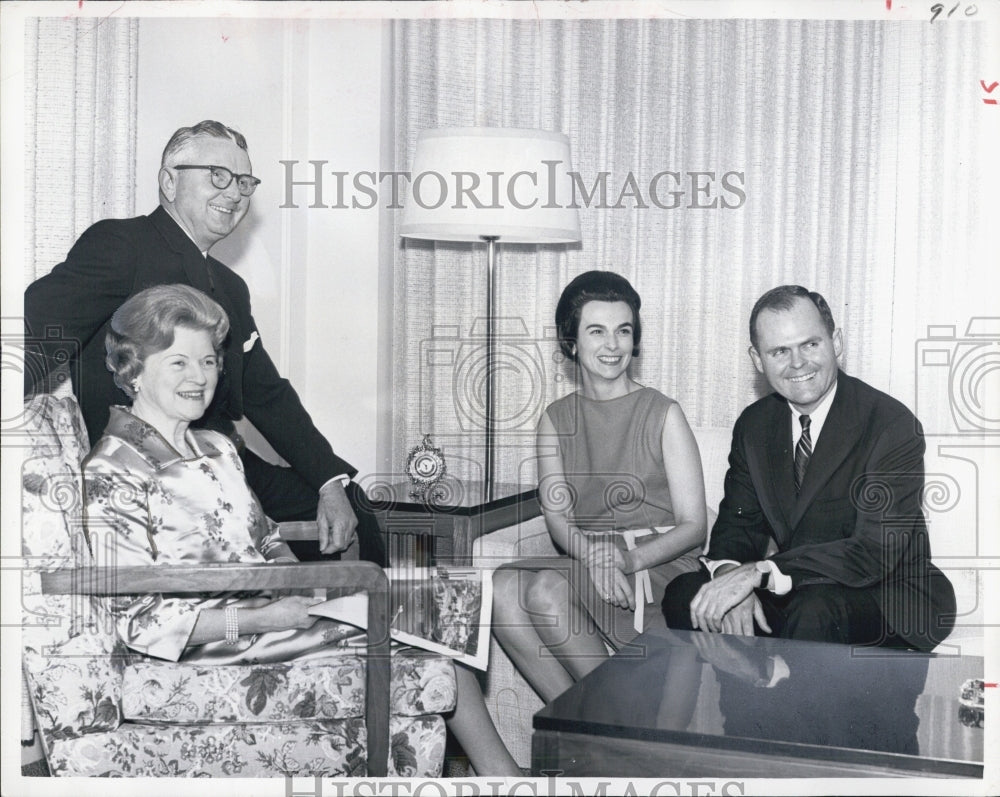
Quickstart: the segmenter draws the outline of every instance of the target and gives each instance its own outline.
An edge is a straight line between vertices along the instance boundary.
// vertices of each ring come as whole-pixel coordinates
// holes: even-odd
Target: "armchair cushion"
[[[200,726],[159,726],[127,723],[114,732],[92,733],[53,743],[47,760],[52,774],[63,776],[192,777],[206,776],[253,777],[282,775],[336,777],[365,776],[367,764],[365,753],[367,737],[364,719],[356,718],[343,720],[251,725],[231,724]],[[445,741],[444,720],[439,716],[407,718],[393,717],[390,722],[389,776],[427,778],[440,776]]]
[[[175,664],[145,660],[126,668],[124,673],[122,710],[125,720],[181,724],[272,723],[305,720],[320,720],[362,717],[364,708],[365,670],[363,657],[348,654],[323,661],[254,665],[227,665]]]
[[[84,735],[117,729],[122,720],[121,709],[123,659],[119,656],[97,653],[92,650],[80,656],[82,646],[68,643],[58,649],[58,655],[43,655],[28,649],[24,655],[25,674],[34,712],[45,739],[55,741],[75,738]]]
[[[202,664],[177,664],[141,659],[124,669],[122,693],[122,713],[125,720],[148,723],[205,724],[294,722],[364,717],[365,699],[365,662],[363,657],[347,650],[330,652],[331,656],[293,663],[215,666]],[[403,648],[393,652],[391,663],[391,713],[396,716],[417,716],[451,711],[455,707],[456,691],[453,663],[448,659]]]

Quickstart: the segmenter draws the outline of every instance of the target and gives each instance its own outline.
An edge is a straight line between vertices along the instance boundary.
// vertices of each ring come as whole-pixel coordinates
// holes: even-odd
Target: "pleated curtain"
[[[115,17],[83,19],[44,17],[25,20],[25,143],[26,147],[25,236],[25,285],[45,274],[60,262],[81,232],[100,218],[134,216],[136,186],[135,179],[138,20]]]
[[[971,91],[983,46],[982,29],[856,21],[682,20],[517,21],[513,20],[400,20],[393,23],[396,169],[407,170],[420,129],[458,126],[530,127],[565,132],[571,139],[573,166],[589,190],[606,171],[607,201],[580,207],[582,243],[558,247],[503,246],[499,248],[497,314],[501,316],[497,481],[534,484],[533,431],[543,407],[575,387],[574,372],[557,354],[553,316],[560,290],[572,277],[588,269],[610,269],[627,277],[642,296],[643,351],[633,367],[634,378],[677,399],[694,426],[731,426],[741,410],[765,390],[747,355],[749,311],[757,297],[776,284],[799,283],[824,294],[845,334],[844,369],[915,405],[914,341],[926,332],[928,301],[934,296],[938,318],[956,318],[977,277],[961,277],[942,293],[937,288],[945,250],[959,268],[982,274],[983,242],[969,235],[980,212],[961,197],[974,196],[986,144],[968,119],[980,99]],[[444,447],[452,473],[474,480],[481,477],[482,431],[469,409],[482,403],[484,375],[478,359],[486,294],[485,247],[398,240],[394,249],[393,461],[405,462],[407,450],[429,432]],[[649,197],[649,182],[664,170],[679,174],[657,184],[660,204],[671,205],[670,189],[684,192],[673,209],[658,208]],[[935,412],[944,412],[945,398],[934,395]],[[723,176],[746,197],[724,187]]]
[[[25,240],[24,285],[48,273],[64,257],[80,233],[99,218],[134,215],[138,19],[72,19],[45,17],[25,20],[25,187],[24,198]],[[32,740],[33,719],[22,675],[21,739]],[[52,390],[58,394],[69,393],[69,381],[54,377]]]

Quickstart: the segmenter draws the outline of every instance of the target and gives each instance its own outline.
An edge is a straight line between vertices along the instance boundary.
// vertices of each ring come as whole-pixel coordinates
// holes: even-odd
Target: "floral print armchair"
[[[28,567],[23,576],[23,670],[34,718],[51,773],[60,776],[324,776],[392,775],[406,777],[440,777],[444,759],[445,729],[441,714],[454,708],[456,690],[451,660],[406,648],[392,652],[390,673],[374,681],[364,648],[331,648],[329,657],[277,664],[213,666],[166,662],[132,653],[117,639],[109,618],[103,615],[90,574],[100,573],[101,551],[89,551],[83,531],[80,464],[89,447],[76,399],[40,395],[28,402],[18,435],[25,458],[22,470],[22,552]],[[384,578],[376,567],[351,562],[257,567],[256,571],[296,567],[295,586],[320,586],[307,581],[310,575],[324,573],[323,583],[369,569]],[[388,738],[378,743],[369,739],[369,728],[378,725]],[[377,717],[387,698],[388,728]],[[144,568],[162,580],[168,568]],[[207,578],[227,576],[217,565]]]

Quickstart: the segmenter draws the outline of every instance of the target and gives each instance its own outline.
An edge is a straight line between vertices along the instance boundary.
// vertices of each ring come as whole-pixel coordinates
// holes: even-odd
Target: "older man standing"
[[[702,571],[682,575],[668,586],[662,606],[670,627],[745,635],[763,634],[850,644],[880,644],[929,650],[948,635],[954,622],[955,598],[950,582],[931,562],[928,537],[920,502],[924,482],[922,429],[914,416],[900,402],[839,370],[843,338],[822,295],[798,286],[780,286],[763,295],[750,316],[750,356],[775,392],[744,409],[734,428],[725,492]]]
[[[296,552],[302,559],[346,550],[357,536],[361,557],[386,565],[385,546],[373,515],[355,509],[364,504],[363,493],[351,480],[357,471],[336,455],[323,435],[318,431],[290,383],[281,377],[262,344],[251,311],[249,291],[243,279],[208,253],[212,246],[230,234],[245,216],[259,179],[253,176],[245,138],[235,130],[212,120],[176,131],[164,149],[158,176],[160,207],[148,216],[98,222],[84,232],[61,264],[28,287],[25,296],[26,333],[43,342],[28,353],[25,392],[44,389],[44,377],[54,368],[62,341],[71,340],[79,344],[79,365],[72,369],[74,392],[79,399],[91,440],[97,440],[107,423],[110,405],[123,403],[124,395],[115,385],[105,363],[104,339],[112,313],[130,296],[154,284],[185,283],[206,292],[222,305],[232,322],[222,378],[202,425],[236,436],[234,422],[245,415],[290,467],[275,467],[241,446],[247,477],[269,516],[278,521],[317,519],[320,533],[319,551],[298,545]]]

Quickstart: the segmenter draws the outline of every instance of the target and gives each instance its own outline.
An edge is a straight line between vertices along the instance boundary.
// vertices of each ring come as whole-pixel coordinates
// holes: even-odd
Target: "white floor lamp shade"
[[[495,128],[452,128],[421,131],[411,169],[410,196],[404,208],[401,236],[446,241],[479,241],[492,236],[509,243],[554,244],[580,241],[578,210],[573,206],[569,141],[565,134],[531,129]]]
[[[419,133],[410,172],[409,196],[405,204],[400,231],[402,237],[455,242],[487,242],[488,283],[486,314],[488,319],[486,400],[484,501],[493,500],[495,420],[495,371],[492,364],[495,345],[495,243],[562,244],[580,241],[579,217],[573,201],[569,139],[565,134],[533,129],[505,128],[448,128],[426,130]]]

